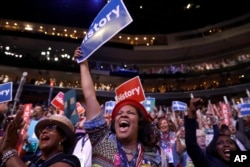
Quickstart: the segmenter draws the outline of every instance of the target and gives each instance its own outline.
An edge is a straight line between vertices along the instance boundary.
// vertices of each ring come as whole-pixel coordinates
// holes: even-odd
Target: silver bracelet
[[[2,157],[2,162],[1,166],[5,166],[4,165],[10,158],[14,156],[18,156],[18,152],[14,149],[10,149],[12,150],[8,150]]]

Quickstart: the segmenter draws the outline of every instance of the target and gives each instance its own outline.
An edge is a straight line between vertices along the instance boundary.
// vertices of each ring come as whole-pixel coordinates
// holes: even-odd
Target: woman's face
[[[216,143],[216,149],[218,154],[220,158],[226,161],[230,161],[230,151],[236,151],[237,149],[236,145],[235,144],[229,136],[223,135],[221,136],[219,136]]]
[[[137,111],[136,108],[130,105],[126,105],[122,107],[121,108],[115,117],[115,130],[117,138],[121,141],[131,142],[136,140],[137,142],[138,136],[138,132],[139,126],[138,124],[139,120],[139,116]]]
[[[156,116],[155,112],[150,112],[150,116],[153,120],[157,117]]]
[[[169,125],[166,119],[162,119],[161,121],[160,119],[159,126],[160,131],[164,133],[168,133],[169,131]]]
[[[184,126],[184,120],[181,118],[178,119],[179,126]]]
[[[55,125],[48,125],[39,130],[39,146],[40,150],[47,150],[43,152],[47,152],[49,150],[54,151],[52,152],[62,151],[63,145],[59,146],[59,143],[62,143],[65,139],[65,138],[60,131],[59,131],[57,126]]]

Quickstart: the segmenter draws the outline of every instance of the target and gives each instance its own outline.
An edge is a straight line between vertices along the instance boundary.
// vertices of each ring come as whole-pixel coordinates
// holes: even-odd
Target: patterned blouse
[[[109,167],[140,167],[145,166],[160,167],[161,160],[160,155],[157,149],[147,148],[142,147],[144,146],[139,145],[137,151],[133,154],[134,158],[128,162],[126,156],[122,150],[119,146],[119,141],[116,140],[115,134],[111,133],[110,128],[106,123],[103,113],[99,113],[93,120],[85,121],[84,126],[86,131],[89,135],[90,140],[92,144],[92,166],[95,167],[104,167],[102,166]]]

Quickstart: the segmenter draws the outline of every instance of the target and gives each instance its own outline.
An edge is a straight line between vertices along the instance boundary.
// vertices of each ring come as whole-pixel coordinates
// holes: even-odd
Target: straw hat
[[[66,116],[57,114],[56,115],[52,115],[47,118],[44,119],[38,122],[35,128],[35,133],[38,138],[39,138],[39,130],[48,125],[57,125],[58,128],[64,132],[64,133],[67,137],[70,145],[73,145],[75,141],[75,138],[74,127],[72,123]]]
[[[144,106],[139,102],[135,100],[131,99],[127,99],[123,100],[117,103],[114,108],[112,112],[112,119],[114,119],[117,114],[122,107],[126,105],[130,105],[136,107],[134,108],[138,108],[142,114],[143,114],[147,121],[148,120],[149,122],[149,115]]]

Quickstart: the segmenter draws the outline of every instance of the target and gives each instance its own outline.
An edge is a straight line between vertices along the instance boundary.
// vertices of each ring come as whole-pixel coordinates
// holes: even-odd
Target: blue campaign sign
[[[89,28],[89,29],[84,38],[81,45],[81,49],[83,53],[83,56],[77,59],[77,62],[80,63],[84,61],[90,56],[99,48],[110,39],[129,24],[133,21],[127,9],[122,0],[112,0],[106,4],[96,17]]]
[[[73,124],[77,123],[79,121],[79,117],[76,106],[76,92],[73,88],[72,90],[67,91],[69,92],[64,93],[64,115],[68,118],[70,119]]]
[[[12,101],[12,97],[13,83],[11,82],[7,82],[9,83],[0,84],[0,103],[3,102]]]
[[[244,104],[240,104],[237,106],[241,109],[240,110],[242,116],[250,115],[250,103],[242,103]]]
[[[113,109],[116,103],[115,101],[106,101],[105,104],[105,110],[104,108],[105,113],[112,114]]]
[[[155,106],[155,98],[149,97],[147,97],[142,103],[143,106],[145,107],[146,111],[151,112],[155,111],[153,110]]]
[[[172,110],[175,111],[186,111],[187,109],[187,104],[183,102],[179,101],[172,101]]]

